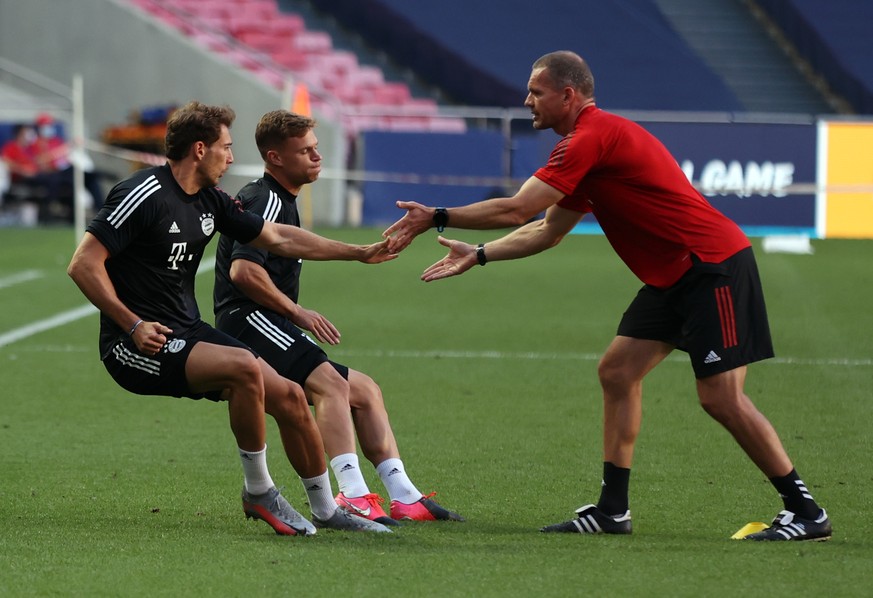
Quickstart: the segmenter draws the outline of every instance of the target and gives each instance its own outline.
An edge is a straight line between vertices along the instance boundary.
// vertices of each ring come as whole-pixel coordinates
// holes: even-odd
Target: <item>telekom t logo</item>
[[[183,242],[181,243],[173,243],[170,256],[168,258],[169,265],[168,269],[173,270],[178,270],[178,262],[184,260],[186,248],[187,248],[187,242]]]

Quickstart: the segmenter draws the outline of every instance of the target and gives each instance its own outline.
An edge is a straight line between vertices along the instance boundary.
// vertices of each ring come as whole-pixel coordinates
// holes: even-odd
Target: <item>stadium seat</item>
[[[306,53],[314,54],[327,53],[332,51],[332,41],[329,35],[323,32],[305,30],[297,33],[293,38],[294,46],[299,50]]]

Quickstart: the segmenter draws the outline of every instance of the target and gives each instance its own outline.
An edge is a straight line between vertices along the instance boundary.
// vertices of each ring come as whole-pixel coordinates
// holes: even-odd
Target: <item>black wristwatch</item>
[[[434,212],[433,219],[434,226],[436,227],[438,232],[442,233],[447,225],[448,223],[448,216],[447,209],[443,207],[437,207]]]
[[[484,247],[484,242],[477,245],[476,254],[477,260],[480,266],[484,266],[487,262],[487,258]]]

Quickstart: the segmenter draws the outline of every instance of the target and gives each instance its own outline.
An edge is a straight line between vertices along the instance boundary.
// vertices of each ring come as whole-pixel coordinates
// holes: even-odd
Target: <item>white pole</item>
[[[83,79],[82,74],[73,74],[72,83],[72,153],[77,158],[84,155],[84,116],[83,93]],[[73,159],[74,187],[74,227],[77,243],[83,238],[85,230],[85,192],[83,164],[81,159]],[[94,198],[96,202],[100,198]]]

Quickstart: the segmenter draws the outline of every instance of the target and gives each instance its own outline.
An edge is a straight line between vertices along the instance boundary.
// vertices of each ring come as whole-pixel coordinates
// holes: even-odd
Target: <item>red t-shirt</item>
[[[563,208],[595,215],[607,238],[619,256],[644,283],[661,288],[672,286],[690,267],[692,253],[705,263],[719,263],[751,244],[737,225],[709,204],[691,184],[673,157],[660,141],[636,123],[592,106],[585,109],[578,118],[574,130],[556,144],[546,165],[535,172],[534,176],[567,195],[557,204]]]
[[[14,141],[10,141],[4,145],[0,151],[0,157],[8,163],[14,181],[22,177],[28,177],[36,175],[39,171],[38,165],[34,157],[25,147]]]

